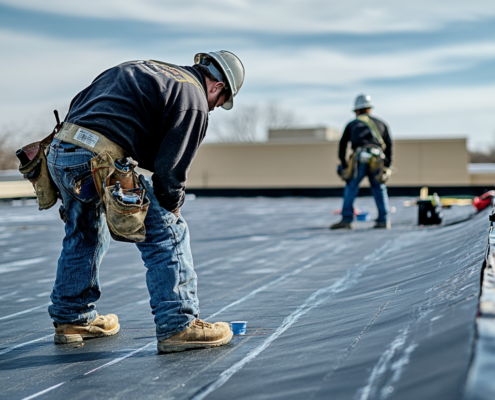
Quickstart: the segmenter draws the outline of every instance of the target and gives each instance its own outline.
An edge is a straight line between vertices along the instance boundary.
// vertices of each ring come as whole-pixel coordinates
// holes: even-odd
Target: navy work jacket
[[[187,172],[206,133],[209,112],[206,93],[206,83],[201,73],[191,67],[181,67],[171,64],[151,60],[126,62],[105,71],[73,99],[66,121],[97,131],[126,151],[143,168],[153,172],[153,182],[155,194],[163,208],[173,212],[181,207],[184,201]]]

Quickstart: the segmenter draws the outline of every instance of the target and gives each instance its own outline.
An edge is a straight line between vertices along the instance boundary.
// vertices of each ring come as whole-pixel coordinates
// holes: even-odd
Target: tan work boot
[[[158,341],[157,347],[159,352],[164,353],[177,352],[191,349],[208,348],[220,346],[227,344],[232,339],[233,333],[228,323],[223,322],[209,323],[196,319],[189,328],[164,340]]]
[[[65,344],[81,342],[85,339],[95,338],[109,336],[117,334],[120,329],[120,325],[118,322],[118,317],[112,313],[105,316],[101,316],[97,314],[96,318],[92,322],[87,325],[81,325],[65,324],[61,325],[54,323],[55,331],[54,341],[58,344]]]
[[[348,222],[342,221],[339,222],[330,226],[331,231],[332,230],[339,229],[352,229],[352,224]]]

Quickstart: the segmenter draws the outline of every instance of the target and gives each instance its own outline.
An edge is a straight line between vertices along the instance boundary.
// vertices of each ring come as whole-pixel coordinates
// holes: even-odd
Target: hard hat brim
[[[357,108],[354,108],[353,111],[357,111],[365,109],[370,109],[375,107],[371,104],[368,105],[362,105]]]
[[[231,98],[224,103],[221,107],[226,110],[231,110],[233,107],[233,98],[231,95]]]
[[[219,58],[217,54],[213,53],[199,53],[195,55],[194,60],[195,64],[199,63],[205,58],[211,58],[216,61],[216,65],[219,67],[229,86],[231,95],[222,106],[225,110],[231,110],[233,107],[233,100],[235,93],[234,94],[235,87],[235,83],[227,72],[224,66],[224,61],[220,58]]]

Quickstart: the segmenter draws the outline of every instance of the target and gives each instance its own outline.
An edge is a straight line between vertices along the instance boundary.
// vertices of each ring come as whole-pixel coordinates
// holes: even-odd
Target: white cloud
[[[103,42],[79,41],[71,41],[60,39],[49,39],[32,35],[22,35],[7,31],[0,31],[0,51],[3,55],[2,75],[0,77],[0,126],[9,128],[14,127],[22,130],[31,129],[33,125],[37,125],[42,121],[48,123],[50,129],[54,120],[52,112],[53,108],[66,109],[73,96],[86,86],[101,72],[110,66],[126,60],[121,51],[110,50]]]
[[[282,85],[307,84],[339,85],[347,85],[373,79],[388,79],[414,77],[419,75],[448,72],[462,69],[474,65],[478,62],[495,58],[495,42],[454,45],[435,48],[421,49],[416,50],[374,54],[346,54],[327,49],[303,47],[294,50],[289,53],[270,49],[250,49],[242,53],[246,66],[250,67],[247,71],[247,79],[254,81],[260,86],[277,84]]]
[[[402,48],[387,52],[362,54],[336,51],[310,44],[293,46],[290,51],[278,48],[255,48],[241,41],[233,42],[226,36],[227,48],[239,54],[247,68],[246,82],[238,98],[237,105],[274,101],[293,109],[306,116],[308,122],[342,127],[352,116],[350,111],[354,96],[361,92],[370,91],[377,103],[377,113],[389,121],[395,134],[400,137],[427,134],[466,134],[476,143],[491,141],[495,125],[492,120],[495,107],[494,86],[409,87],[401,85],[377,87],[365,83],[373,80],[399,78],[461,70],[493,58],[495,46],[492,41],[414,49]],[[476,19],[495,11],[486,1],[478,0],[468,3],[453,1],[447,8],[443,1],[393,2],[382,2],[372,10],[353,2],[330,4],[314,0],[307,2],[285,1],[275,14],[279,1],[265,2],[236,0],[174,3],[159,1],[106,1],[64,2],[58,1],[0,0],[0,3],[73,15],[84,15],[102,18],[130,18],[138,20],[208,27],[215,25],[253,30],[279,30],[293,33],[318,31],[373,32],[410,29],[428,29],[449,21]],[[142,58],[154,58],[181,64],[190,64],[195,50],[203,50],[209,44],[205,38],[183,40],[176,34],[172,48],[163,37],[163,46],[144,44],[139,48],[122,44],[118,47],[103,40],[80,40],[46,37],[0,30],[0,52],[4,61],[0,81],[0,126],[39,124],[41,120],[50,130],[53,123],[52,109],[66,109],[71,98],[103,70],[124,61]],[[214,113],[214,118],[221,118],[226,112],[219,110]]]
[[[203,28],[230,29],[265,32],[289,32],[293,33],[336,32],[363,33],[418,31],[437,29],[447,23],[457,21],[474,21],[495,15],[495,8],[492,0],[386,0],[371,2],[367,0],[349,0],[345,1],[311,0],[184,0],[180,2],[157,0],[87,0],[83,2],[70,2],[62,0],[0,0],[0,4],[4,4],[31,10],[44,11],[64,15],[113,19],[126,19],[176,25],[186,28],[190,26]]]
[[[375,105],[374,112],[388,122],[395,137],[461,137],[469,137],[471,146],[478,146],[483,143],[492,142],[495,138],[495,123],[492,118],[495,111],[495,102],[492,98],[495,91],[495,83],[481,87],[421,88],[406,88],[402,87],[372,88],[361,85],[352,85],[341,90],[315,91],[309,90],[303,94],[297,93],[289,97],[281,97],[272,99],[288,109],[292,109],[304,117],[304,123],[308,125],[328,125],[342,129],[353,117],[352,108],[355,96],[362,92],[371,94]],[[240,94],[236,107],[255,102],[255,96],[246,98]],[[215,112],[215,119],[222,119],[227,113]],[[265,99],[261,97],[257,100],[261,102]]]

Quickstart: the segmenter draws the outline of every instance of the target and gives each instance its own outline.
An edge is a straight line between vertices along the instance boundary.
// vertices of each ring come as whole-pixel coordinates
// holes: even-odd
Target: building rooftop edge
[[[276,145],[285,144],[289,145],[312,144],[335,144],[339,142],[339,140],[330,140],[322,138],[277,138],[264,141],[250,142],[205,142],[200,146],[249,146]],[[393,142],[423,142],[427,141],[432,142],[434,141],[439,142],[450,142],[467,141],[467,138],[463,137],[457,138],[424,138],[420,139],[404,138],[393,139]]]

